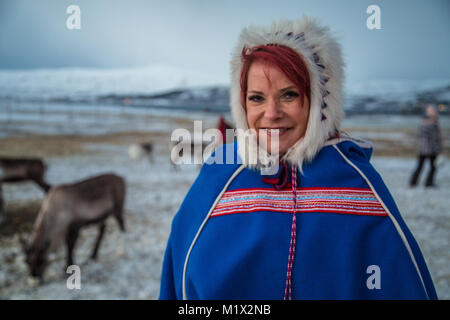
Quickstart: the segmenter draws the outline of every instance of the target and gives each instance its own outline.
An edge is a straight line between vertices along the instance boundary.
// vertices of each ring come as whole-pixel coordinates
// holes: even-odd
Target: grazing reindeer
[[[56,250],[59,244],[65,241],[67,246],[67,266],[74,264],[73,252],[81,227],[92,224],[99,224],[99,233],[92,253],[91,258],[96,259],[98,251],[104,232],[106,219],[111,215],[116,219],[122,232],[125,231],[123,216],[123,211],[125,196],[125,182],[123,178],[113,174],[103,174],[73,184],[61,185],[53,187],[44,200],[33,227],[29,245],[20,237],[26,256],[26,260],[32,276],[41,278],[48,263],[47,258],[49,252]]]
[[[226,129],[234,129],[231,125],[225,121],[225,118],[221,115],[218,120],[217,129],[215,136],[214,143],[208,142],[203,140],[199,141],[182,141],[172,141],[172,146],[170,159],[171,161],[171,167],[176,170],[179,163],[175,162],[176,158],[181,158],[189,156],[189,159],[194,160],[194,159],[200,162],[199,167],[203,164],[204,157],[210,156],[214,150],[218,147],[223,143],[232,142],[227,140]],[[184,151],[190,152],[190,155],[184,155]],[[201,155],[197,154],[196,150],[201,151]],[[200,155],[201,159],[198,159]]]
[[[46,169],[46,166],[42,160],[37,158],[31,158],[27,159],[23,158],[0,158],[0,182],[18,182],[22,181],[31,180],[38,184],[46,193],[50,189],[50,185],[46,183],[44,177]]]
[[[37,184],[46,192],[52,187],[46,182],[44,178],[46,167],[42,160],[37,158],[0,158],[0,223],[3,218],[3,207],[2,184],[6,182],[18,182],[30,180],[34,181]]]
[[[174,161],[178,156],[181,160],[184,156],[185,157],[184,153],[186,150],[190,150],[189,159],[193,161],[196,160],[199,162],[199,168],[203,163],[203,155],[205,151],[209,144],[204,142],[192,142],[188,143],[182,142],[172,142],[172,147],[170,160],[172,169],[177,171],[179,163]],[[197,149],[201,150],[201,154],[196,154]]]
[[[134,160],[138,160],[142,158],[145,154],[147,156],[149,161],[153,163],[153,147],[154,149],[153,143],[149,142],[145,143],[132,144],[130,145],[128,151],[130,158]]]

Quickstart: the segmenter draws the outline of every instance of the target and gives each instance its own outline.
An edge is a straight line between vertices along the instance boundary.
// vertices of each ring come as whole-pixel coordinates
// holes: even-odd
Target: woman
[[[441,137],[438,119],[438,112],[432,105],[428,105],[426,109],[426,113],[419,131],[419,141],[418,148],[419,154],[417,167],[413,173],[410,180],[410,186],[412,187],[416,186],[418,179],[423,167],[425,160],[429,158],[430,167],[425,184],[426,187],[434,187],[435,163],[436,158],[441,151],[442,145]]]
[[[341,134],[343,65],[339,46],[326,27],[319,26],[314,20],[305,17],[300,21],[278,23],[266,28],[251,27],[244,29],[232,58],[231,107],[237,130],[237,143],[218,148],[213,158],[233,159],[236,148],[240,158],[233,164],[205,164],[174,219],[164,259],[161,284],[160,299],[435,299],[436,295],[431,278],[417,244],[404,222],[386,186],[369,162],[372,150],[368,144]],[[281,158],[278,170],[272,175],[262,174],[266,159],[275,156]],[[246,134],[250,129],[261,134],[256,149]],[[278,148],[272,149],[271,139],[279,135]]]

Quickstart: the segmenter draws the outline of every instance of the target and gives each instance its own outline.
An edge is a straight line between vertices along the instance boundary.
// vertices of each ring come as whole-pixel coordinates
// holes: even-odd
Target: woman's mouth
[[[288,132],[291,128],[260,128],[260,130],[265,130],[267,132],[267,136],[270,136],[278,134],[279,138],[280,137]]]

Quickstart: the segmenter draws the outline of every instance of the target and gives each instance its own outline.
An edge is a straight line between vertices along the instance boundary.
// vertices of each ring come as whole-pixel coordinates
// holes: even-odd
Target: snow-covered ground
[[[96,261],[88,260],[97,232],[96,227],[89,227],[83,230],[75,252],[75,261],[81,267],[81,290],[68,290],[65,283],[69,275],[64,273],[65,251],[61,251],[52,257],[53,262],[47,270],[44,283],[37,285],[27,277],[27,269],[17,236],[0,236],[0,299],[156,299],[158,295],[162,259],[170,229],[170,223],[188,189],[198,173],[197,165],[186,165],[174,171],[169,164],[170,128],[176,127],[180,120],[175,117],[167,118],[145,115],[154,120],[147,122],[148,127],[136,129],[148,131],[150,137],[155,130],[165,135],[155,140],[156,146],[154,162],[150,162],[146,159],[135,161],[129,159],[127,143],[90,141],[83,140],[83,152],[62,156],[52,156],[45,159],[48,164],[47,179],[52,184],[68,183],[96,174],[112,171],[124,177],[127,183],[127,194],[125,208],[126,232],[122,234],[114,220],[108,220],[106,233]],[[449,194],[450,182],[450,161],[444,162],[437,172],[437,188],[426,189],[421,185],[413,189],[409,188],[407,183],[410,175],[415,166],[415,159],[408,157],[375,157],[372,162],[381,174],[394,197],[403,216],[421,247],[441,299],[450,299],[450,266],[449,262],[450,226]],[[4,184],[3,193],[7,206],[41,200],[44,196],[41,190],[31,183]],[[10,119],[0,121],[0,125],[8,123],[6,136],[23,136],[33,131],[42,132],[37,123],[43,119]],[[105,115],[101,118],[96,129],[108,127],[111,120],[114,125],[110,130],[132,130],[130,123],[135,123],[137,118],[121,116],[122,122],[116,123]],[[89,121],[77,123],[77,133],[97,134],[87,129]],[[213,126],[215,117],[204,115]],[[44,129],[55,135],[54,127]],[[164,131],[158,126],[165,123]],[[21,126],[27,129],[21,131]]]
[[[4,238],[0,240],[0,262],[2,266],[0,274],[0,298],[20,299],[156,299],[158,294],[161,262],[170,226],[170,222],[197,173],[197,167],[185,166],[176,171],[172,169],[166,157],[157,156],[152,164],[146,159],[135,161],[129,159],[127,146],[110,146],[99,155],[79,156],[51,159],[47,161],[49,168],[47,175],[48,181],[52,184],[68,183],[93,175],[112,171],[126,178],[127,186],[125,213],[126,232],[122,235],[114,219],[108,220],[106,235],[100,249],[98,260],[86,262],[92,249],[97,231],[96,227],[89,227],[83,231],[75,253],[75,262],[80,264],[82,290],[68,290],[65,285],[68,275],[64,274],[65,247],[53,258],[57,260],[50,265],[45,277],[45,284],[35,287],[29,286],[26,267],[17,238]],[[27,201],[44,197],[42,191],[30,183],[8,184],[4,186],[4,202]],[[168,155],[166,151],[155,150]]]
[[[379,157],[372,160],[372,164],[380,173],[394,198],[401,213],[408,226],[415,237],[421,249],[433,279],[439,299],[450,299],[450,212],[449,208],[450,202],[449,196],[450,184],[450,162],[448,158],[438,167],[436,174],[436,182],[437,188],[425,188],[423,184],[428,173],[429,163],[424,166],[420,179],[421,184],[414,188],[408,187],[408,181],[416,165],[416,158],[399,158]]]

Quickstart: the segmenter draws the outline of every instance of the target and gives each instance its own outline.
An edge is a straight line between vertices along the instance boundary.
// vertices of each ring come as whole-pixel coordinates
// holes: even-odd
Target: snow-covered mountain
[[[52,69],[42,70],[0,71],[0,101],[6,102],[79,103],[121,105],[175,109],[191,109],[223,112],[228,110],[229,99],[228,84],[216,85],[225,81],[214,75],[191,69],[157,65],[144,68],[114,69]],[[372,80],[345,84],[345,109],[347,113],[420,113],[424,104],[432,103],[446,105],[446,113],[450,114],[450,79],[442,80],[416,81],[404,80]]]
[[[420,114],[423,110],[424,105],[430,104],[439,105],[443,105],[443,113],[450,114],[450,79],[421,81],[401,80],[378,80],[368,81],[346,84],[345,89],[345,108],[347,113],[385,113]]]
[[[0,100],[8,99],[18,101],[45,101],[64,100],[73,101],[96,100],[100,97],[111,95],[133,96],[140,95],[147,95],[180,88],[188,88],[211,84],[220,83],[220,79],[216,76],[193,69],[183,68],[161,65],[155,65],[143,68],[111,69],[92,69],[72,68],[25,70],[0,70]]]

